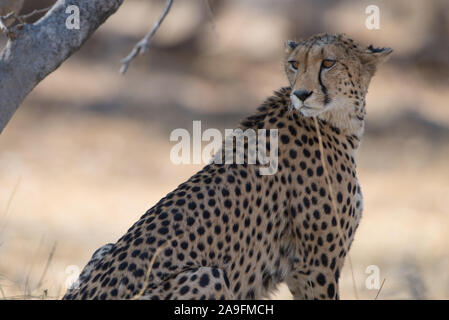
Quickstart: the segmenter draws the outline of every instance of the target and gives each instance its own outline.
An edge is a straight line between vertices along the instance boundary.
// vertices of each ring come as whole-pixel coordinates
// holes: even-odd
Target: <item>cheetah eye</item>
[[[334,66],[336,62],[335,60],[328,59],[324,59],[322,62],[322,67],[328,69]]]
[[[299,66],[299,62],[295,60],[289,60],[288,63],[289,63],[291,68],[295,71],[297,71]]]

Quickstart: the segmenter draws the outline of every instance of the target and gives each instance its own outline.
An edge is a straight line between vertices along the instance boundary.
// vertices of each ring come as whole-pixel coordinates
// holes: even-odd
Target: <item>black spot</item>
[[[167,256],[168,257],[172,255],[173,251],[171,248],[167,248],[164,253],[166,257]]]
[[[215,278],[219,279],[220,277],[220,271],[219,273],[218,269],[214,268],[212,270],[212,274]]]
[[[127,253],[125,252],[124,252],[120,254],[118,258],[119,261],[123,260],[127,257]]]
[[[289,124],[288,129],[293,136],[296,136],[297,132],[295,128],[290,125]]]
[[[199,235],[203,235],[205,232],[204,226],[203,228],[202,226],[198,228],[197,231]]]
[[[336,177],[338,182],[341,183],[342,181],[342,177],[340,173],[339,174],[338,172]]]
[[[320,188],[319,192],[321,197],[324,197],[326,194],[326,192],[324,188]]]
[[[180,294],[185,295],[187,292],[188,294],[189,288],[190,290],[189,286],[186,285],[184,286],[180,289]]]
[[[184,241],[185,242],[182,242],[180,246],[181,246],[182,249],[186,250],[188,247],[188,243]]]
[[[272,222],[270,222],[267,224],[266,231],[268,234],[271,232],[273,226]]]
[[[188,206],[189,209],[194,210],[197,206],[195,202],[190,202]]]
[[[304,205],[307,209],[310,207],[310,201],[308,197],[304,197],[303,201]]]
[[[176,201],[176,204],[177,206],[181,206],[185,204],[185,200],[183,199],[179,199]]]
[[[188,226],[192,226],[194,223],[195,222],[194,218],[190,217],[188,217],[187,220],[187,224]]]
[[[328,259],[326,255],[324,254],[322,254],[321,257],[321,262],[323,266],[327,267],[328,263]]]
[[[143,269],[138,269],[132,274],[136,277],[141,277],[145,274],[144,273]],[[110,284],[112,287],[112,282]]]
[[[343,201],[343,196],[341,192],[340,191],[337,195],[337,201],[340,203],[344,202]]]
[[[280,136],[282,143],[287,144],[289,143],[290,139],[287,135],[281,135],[281,138]]]
[[[199,281],[201,287],[203,287],[203,288],[208,286],[210,281],[209,276],[207,274],[203,274],[200,279],[200,283]]]
[[[329,298],[333,298],[335,294],[335,289],[334,284],[330,283],[332,284],[329,284],[327,291],[328,292],[328,296]]]
[[[324,275],[325,274],[320,273],[317,277],[317,279],[316,279],[319,285],[324,286],[325,282],[326,284],[326,279]]]
[[[123,270],[127,268],[128,264],[126,261],[124,262],[123,262],[118,266],[118,270],[122,271]]]
[[[222,217],[223,224],[224,222],[225,224],[228,223],[229,219],[229,217],[225,214],[223,214]]]
[[[307,175],[310,177],[314,176],[313,175],[313,170],[310,168],[308,168],[307,171]]]
[[[232,203],[231,200],[227,199],[226,199],[224,203],[225,207],[230,208],[232,207]]]
[[[304,148],[303,151],[303,155],[308,158],[312,155],[311,154],[308,149]]]

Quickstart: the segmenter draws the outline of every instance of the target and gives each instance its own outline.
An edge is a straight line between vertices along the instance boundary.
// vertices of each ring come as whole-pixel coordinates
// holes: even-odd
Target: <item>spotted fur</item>
[[[313,37],[307,41],[287,43],[286,72],[292,87],[283,88],[267,99],[255,114],[244,119],[239,126],[243,129],[279,129],[278,170],[274,175],[260,175],[258,170],[263,164],[209,164],[162,199],[142,216],[115,244],[106,247],[93,257],[77,286],[70,289],[64,299],[128,299],[138,296],[143,299],[260,299],[265,297],[285,280],[295,299],[335,299],[339,298],[338,281],[343,264],[361,217],[363,205],[361,191],[356,175],[356,153],[363,130],[365,110],[365,96],[369,82],[383,51],[374,52],[359,45],[344,36],[327,34]],[[309,114],[294,106],[292,95],[300,88],[314,92],[308,99],[314,100],[315,114]],[[322,161],[326,163],[334,192],[337,212],[333,210]],[[337,62],[333,68],[323,73],[319,65],[329,56]],[[324,149],[321,154],[313,116],[317,116]],[[299,60],[297,74],[293,77],[287,62],[293,58]],[[160,252],[150,270],[150,264],[158,248]],[[274,152],[267,138],[267,150]]]

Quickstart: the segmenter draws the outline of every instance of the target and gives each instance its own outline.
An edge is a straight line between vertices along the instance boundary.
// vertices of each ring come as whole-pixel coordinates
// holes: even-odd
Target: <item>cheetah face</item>
[[[331,35],[325,34],[316,36],[302,42],[287,41],[286,46],[285,70],[291,86],[291,106],[300,112],[303,116],[307,117],[323,115],[333,110],[339,114],[334,116],[350,115],[363,107],[365,96],[369,82],[375,71],[377,66],[392,50],[388,48],[377,49],[372,47],[364,48],[351,39],[347,38],[343,35]]]

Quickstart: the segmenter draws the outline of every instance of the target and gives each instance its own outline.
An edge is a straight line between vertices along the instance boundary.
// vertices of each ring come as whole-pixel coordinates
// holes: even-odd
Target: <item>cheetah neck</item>
[[[331,126],[339,129],[343,135],[350,137],[356,142],[356,146],[357,148],[363,136],[365,125],[365,119],[364,121],[365,114],[364,110],[357,110],[354,105],[352,112],[347,112],[347,107],[341,107],[337,105],[330,110],[322,113],[318,117],[322,120],[326,122]]]
[[[332,128],[330,130],[337,129],[340,135],[346,136],[353,149],[357,149],[359,146],[364,132],[365,124],[365,101],[363,97],[358,105],[347,106],[338,101],[333,101],[331,106],[327,106],[329,110],[322,113],[317,117]],[[290,89],[286,88],[279,91],[283,97],[289,101],[290,97]],[[313,119],[308,117],[304,117],[299,114],[306,121],[312,123]]]
[[[334,100],[326,106],[327,111],[325,111],[318,115],[319,119],[325,122],[334,128],[338,128],[342,135],[348,136],[355,140],[356,147],[358,147],[363,135],[365,126],[365,121],[364,119],[366,114],[365,109],[365,99],[363,96],[360,100],[354,101],[354,105],[347,105],[342,101]],[[279,91],[281,97],[287,100],[290,105],[290,88],[284,88]]]
[[[277,91],[263,103],[256,113],[242,120],[240,124],[243,129],[248,128],[252,128],[256,130],[261,128],[261,126],[277,128],[277,124],[263,121],[268,117],[277,113],[279,117],[284,117],[301,122],[310,128],[314,128],[313,118],[303,116],[298,112],[290,107],[290,88],[284,87]],[[345,137],[352,149],[356,151],[360,144],[364,129],[364,110],[362,106],[359,112],[354,112],[354,117],[350,118],[346,109],[346,113],[339,106],[335,106],[330,110],[321,114],[319,117],[320,121],[324,127],[322,128],[324,131],[328,130],[333,133]],[[357,107],[353,106],[356,111]]]

